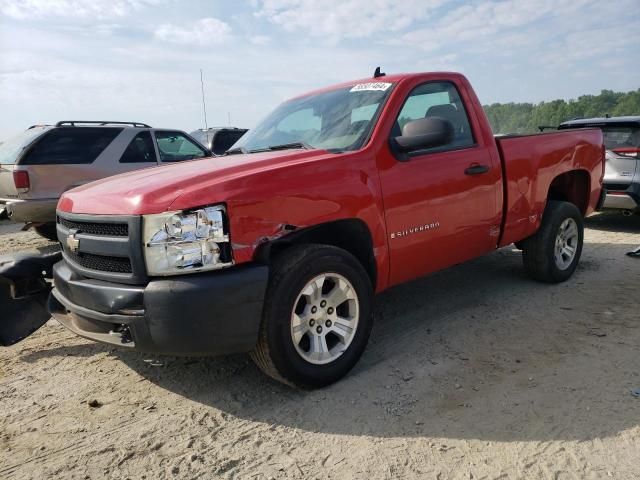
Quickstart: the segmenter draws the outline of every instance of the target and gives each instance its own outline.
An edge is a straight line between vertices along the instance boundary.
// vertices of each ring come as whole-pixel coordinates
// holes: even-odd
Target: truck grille
[[[142,251],[141,230],[142,224],[140,215],[102,215],[74,214],[57,211],[57,233],[63,249],[64,260],[75,273],[87,278],[131,284],[145,284],[148,280]]]
[[[128,236],[128,224],[124,223],[98,223],[88,222],[72,221],[58,216],[58,223],[70,230],[76,230],[79,232],[95,235],[126,237]]]
[[[128,258],[112,257],[85,253],[77,254],[72,252],[68,252],[67,255],[72,261],[80,265],[84,268],[94,270],[106,272],[121,273],[132,273],[132,267],[131,262]]]

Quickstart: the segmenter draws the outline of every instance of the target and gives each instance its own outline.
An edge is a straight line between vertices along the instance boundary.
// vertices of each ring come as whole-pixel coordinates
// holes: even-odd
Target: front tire
[[[301,245],[285,250],[274,262],[267,292],[258,342],[250,356],[261,370],[278,381],[302,388],[317,388],[331,384],[345,376],[360,358],[368,341],[372,325],[372,309],[373,289],[368,275],[358,260],[347,251],[332,246],[318,245]]]
[[[523,261],[525,269],[530,276],[539,281],[550,283],[560,283],[571,277],[576,268],[580,258],[583,245],[584,231],[582,214],[573,203],[558,201],[548,201],[539,230],[532,236],[522,241]]]

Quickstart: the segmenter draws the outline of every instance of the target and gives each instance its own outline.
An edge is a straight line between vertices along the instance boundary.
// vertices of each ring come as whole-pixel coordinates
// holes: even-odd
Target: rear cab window
[[[172,131],[156,131],[155,135],[161,162],[176,162],[206,157],[208,152],[193,141],[180,132]]]
[[[51,130],[47,133],[31,147],[20,162],[23,165],[68,164],[91,164],[119,134],[123,128],[99,127],[60,127]]]

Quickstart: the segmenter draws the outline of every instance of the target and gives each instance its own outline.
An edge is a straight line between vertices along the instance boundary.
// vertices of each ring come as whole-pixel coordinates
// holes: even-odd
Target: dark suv
[[[210,156],[211,152],[183,131],[153,128],[146,124],[134,122],[80,121],[62,121],[54,125],[33,126],[22,133],[0,144],[0,211],[16,222],[32,223],[38,233],[48,238],[55,239],[55,212],[58,199],[64,191],[99,179],[132,170]]]
[[[557,128],[562,129],[589,128],[596,127],[602,128],[606,150],[606,164],[603,185],[608,190],[603,208],[621,209],[625,214],[640,210],[640,116],[625,116],[623,117],[614,117],[575,119],[563,123]]]
[[[199,129],[191,132],[191,136],[212,151],[214,155],[222,155],[245,134],[249,130],[235,127],[214,127],[206,129]]]

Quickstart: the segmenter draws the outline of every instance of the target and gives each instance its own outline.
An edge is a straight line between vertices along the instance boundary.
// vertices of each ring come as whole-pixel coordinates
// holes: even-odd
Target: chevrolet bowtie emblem
[[[67,246],[71,252],[77,252],[79,248],[80,240],[76,238],[76,231],[72,229],[67,237],[66,242]]]

